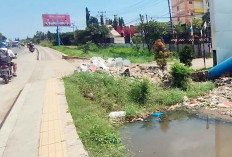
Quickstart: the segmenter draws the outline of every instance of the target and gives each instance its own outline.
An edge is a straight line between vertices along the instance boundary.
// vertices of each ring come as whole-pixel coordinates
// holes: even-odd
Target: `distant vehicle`
[[[12,43],[12,47],[18,47],[19,43],[18,41],[13,41]]]
[[[5,84],[8,84],[9,81],[13,76],[11,62],[9,55],[7,55],[5,50],[1,49],[0,50],[0,78],[2,78],[5,82]]]
[[[8,43],[4,42],[0,42],[0,47],[8,47]]]

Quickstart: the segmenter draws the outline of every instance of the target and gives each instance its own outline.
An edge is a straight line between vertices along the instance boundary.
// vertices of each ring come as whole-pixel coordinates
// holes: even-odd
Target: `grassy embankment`
[[[175,104],[182,101],[183,97],[186,95],[191,98],[193,98],[203,94],[214,88],[214,84],[212,82],[196,83],[190,87],[186,92],[175,88],[169,88],[165,89],[159,86],[146,81],[131,80],[123,77],[116,80],[112,77],[106,74],[96,72],[98,73],[76,73],[71,76],[64,78],[66,91],[66,95],[70,110],[79,134],[86,148],[91,156],[98,157],[108,156],[113,157],[118,157],[125,156],[124,151],[125,149],[117,133],[117,127],[111,125],[108,119],[108,114],[112,111],[118,111],[125,110],[127,117],[135,116],[139,116],[146,112],[153,112],[161,107]],[[87,95],[92,95],[89,99]]]
[[[129,59],[132,63],[145,63],[150,62],[154,60],[154,55],[153,53],[148,51],[149,50],[141,50],[138,52],[132,48],[119,47],[115,47],[99,48],[95,50],[89,51],[89,53],[84,53],[82,50],[75,46],[73,47],[66,46],[62,46],[58,47],[59,46],[53,46],[52,48],[57,50],[69,56],[86,57],[101,57],[105,59],[110,58],[114,58],[121,57],[125,59]]]

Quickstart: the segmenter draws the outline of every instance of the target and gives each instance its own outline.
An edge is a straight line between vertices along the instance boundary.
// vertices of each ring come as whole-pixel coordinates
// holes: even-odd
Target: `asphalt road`
[[[18,48],[12,48],[13,52],[18,54],[18,58],[15,60],[18,66],[17,74],[18,76],[13,78],[9,83],[10,84],[4,84],[4,82],[0,77],[0,128],[3,123],[6,116],[10,110],[14,103],[21,90],[22,90],[27,83],[34,83],[40,81],[46,81],[47,79],[54,78],[59,78],[63,76],[67,75],[73,72],[75,68],[64,60],[61,59],[61,54],[54,50],[53,49],[36,46],[37,47],[40,53],[41,58],[39,62],[37,59],[37,52],[31,53],[26,47]]]
[[[3,78],[2,80],[0,77],[0,123],[1,125],[3,121],[8,112],[11,108],[16,98],[22,89],[29,79],[32,73],[37,61],[36,58],[36,53],[29,53],[29,51],[25,48],[17,49],[19,48],[12,48],[12,50],[15,54],[17,51],[18,55],[18,58],[14,60],[18,65],[18,72],[17,70],[18,77],[14,77],[9,83],[10,84],[4,84]]]

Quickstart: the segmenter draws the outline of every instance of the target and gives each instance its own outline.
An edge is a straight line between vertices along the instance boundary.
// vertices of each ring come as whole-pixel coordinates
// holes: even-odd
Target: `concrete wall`
[[[211,23],[212,33],[213,50],[217,50],[217,59],[218,63],[220,63],[232,56],[232,19],[231,21],[232,15],[232,1],[230,0],[210,0]]]

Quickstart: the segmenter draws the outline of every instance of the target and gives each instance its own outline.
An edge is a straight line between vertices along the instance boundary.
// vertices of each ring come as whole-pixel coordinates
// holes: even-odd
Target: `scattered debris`
[[[203,71],[195,72],[191,74],[191,77],[193,81],[198,82],[206,81],[207,80],[208,72],[209,71],[205,70]]]
[[[119,111],[115,112],[111,112],[109,115],[109,118],[115,119],[116,117],[116,119],[119,118],[125,118],[126,114],[126,112],[124,111]]]
[[[94,72],[98,70],[102,70],[108,73],[112,76],[117,77],[124,76],[134,78],[144,78],[148,79],[154,83],[169,83],[170,81],[170,75],[167,70],[161,70],[159,66],[155,65],[155,66],[135,65],[131,65],[130,61],[126,59],[124,60],[121,58],[109,58],[105,60],[100,57],[94,57],[89,60],[91,61],[85,61],[85,64],[79,64],[78,69],[77,67],[77,72],[85,72],[89,71],[90,72]]]
[[[183,102],[179,104],[169,107],[168,110],[175,110],[182,107],[192,110],[193,111],[202,110],[215,111],[220,114],[218,115],[223,115],[232,116],[232,78],[230,77],[224,77],[217,80],[216,79],[217,88],[216,88],[209,92],[209,93],[190,101],[188,97],[186,95],[183,99]]]
[[[162,113],[153,113],[152,115],[155,117],[160,117],[164,114]]]
[[[95,98],[93,94],[94,93],[87,93],[89,94],[84,94],[84,97],[89,98],[91,100],[95,100]]]

